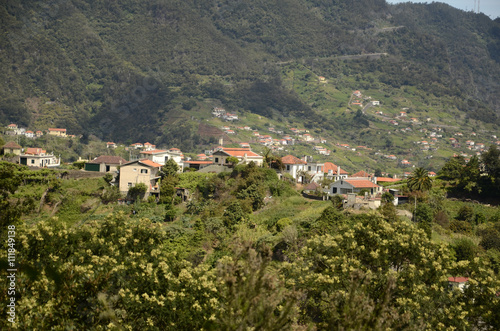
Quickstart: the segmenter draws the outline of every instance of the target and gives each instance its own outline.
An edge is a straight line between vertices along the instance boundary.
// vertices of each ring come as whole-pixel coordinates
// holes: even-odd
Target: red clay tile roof
[[[350,179],[344,179],[344,181],[345,181],[352,185],[353,187],[358,188],[370,188],[379,187],[378,185],[368,180],[360,179]]]
[[[323,172],[328,173],[329,170],[332,170],[333,172],[333,174],[337,174],[338,168],[339,167],[331,162],[326,162],[324,163]],[[341,168],[340,170],[340,174],[348,174],[348,172],[347,172]]]
[[[352,175],[352,177],[371,177],[371,175],[365,171],[360,171]]]
[[[248,157],[261,157],[260,155],[253,152],[248,148],[222,148],[222,151],[232,156],[239,157],[237,156],[244,157],[246,153],[247,158]]]
[[[448,277],[448,281],[450,282],[461,283],[468,281],[468,277]]]
[[[377,177],[377,182],[395,182],[403,180],[398,178],[383,177]]]
[[[306,162],[292,155],[288,155],[283,157],[282,156],[281,160],[283,164],[307,164]]]
[[[43,154],[41,153],[46,153],[46,151],[41,148],[27,148],[25,152],[25,154],[36,155]]]
[[[62,128],[50,128],[47,130],[52,131],[66,132],[66,129]]]
[[[89,163],[94,164],[103,164],[101,163],[108,164],[124,164],[128,162],[120,156],[102,155],[100,156],[89,162]]]
[[[313,191],[319,188],[321,188],[321,186],[315,182],[312,182],[308,184],[304,187],[304,191],[305,190]]]
[[[157,163],[147,159],[138,160],[140,161],[138,162],[148,166],[157,168],[161,167],[161,165]]]
[[[23,148],[16,143],[12,141],[10,141],[6,143],[3,147],[4,148],[16,149],[20,149]]]

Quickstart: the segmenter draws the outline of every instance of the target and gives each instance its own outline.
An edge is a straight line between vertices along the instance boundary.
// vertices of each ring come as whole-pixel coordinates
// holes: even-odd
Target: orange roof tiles
[[[46,151],[41,148],[27,148],[25,152],[25,154],[38,155],[44,153],[46,153]]]
[[[378,187],[378,185],[368,180],[356,179],[344,179],[344,181],[345,181],[353,186],[353,187],[358,188],[369,188]]]
[[[330,162],[326,162],[324,163],[323,172],[327,173],[330,170],[332,170],[334,174],[337,174],[338,168],[338,166]],[[340,170],[340,174],[348,174],[346,171],[341,168]]]
[[[283,157],[282,156],[281,160],[283,164],[307,164],[306,162],[292,155],[288,155]]]
[[[360,171],[352,175],[352,177],[371,177],[371,175],[365,171]]]
[[[248,148],[222,148],[222,151],[232,156],[239,157],[237,156],[244,157],[246,153],[247,158],[248,157],[256,157],[260,156],[260,155],[253,152]]]
[[[147,159],[143,159],[138,161],[141,163],[152,167],[158,168],[159,167],[161,167],[161,165],[157,163]]]
[[[377,177],[377,182],[394,182],[401,181],[402,179],[386,177]]]

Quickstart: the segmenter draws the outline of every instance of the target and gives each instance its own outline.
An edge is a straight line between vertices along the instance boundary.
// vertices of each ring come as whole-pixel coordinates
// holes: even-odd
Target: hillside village
[[[269,155],[278,156],[281,164],[273,167],[283,176],[291,179],[304,187],[305,192],[325,197],[337,194],[342,194],[366,192],[366,198],[379,199],[382,192],[380,183],[400,180],[406,178],[417,165],[410,155],[397,155],[382,152],[370,146],[349,144],[345,142],[329,140],[321,136],[312,134],[308,129],[280,125],[264,127],[259,130],[245,124],[235,111],[230,112],[222,107],[214,107],[211,112],[212,118],[221,123],[220,130],[219,145],[208,150],[200,150],[198,154],[185,155],[179,148],[160,148],[149,142],[140,143],[136,142],[126,146],[115,142],[102,142],[108,152],[88,159],[81,156],[78,161],[83,171],[108,173],[112,173],[116,179],[114,183],[124,196],[136,183],[145,183],[148,189],[147,195],[159,195],[158,171],[169,160],[175,161],[181,171],[220,172],[237,164],[246,164],[252,162],[261,167],[265,161],[270,167]],[[410,116],[405,108],[395,115],[384,113],[382,104],[358,90],[354,90],[350,96],[348,112],[358,108],[363,114],[372,116],[388,126],[386,136],[393,135],[417,134],[422,138],[413,142],[415,149],[429,159],[442,148],[453,151],[453,156],[462,156],[467,161],[474,155],[480,156],[492,143],[500,146],[500,141],[496,135],[478,134],[474,132],[467,134],[452,130],[444,125],[433,124],[432,117],[420,118]],[[23,128],[12,122],[5,129],[6,144],[2,148],[2,152],[12,162],[33,167],[46,168],[65,167],[58,151],[46,151],[44,146],[30,147],[24,148],[14,141],[22,137],[35,141],[45,135],[57,137],[61,139],[80,139],[74,135],[68,135],[66,128],[50,128],[45,131]],[[346,155],[365,156],[391,163],[393,167],[399,169],[398,173],[381,171],[375,176],[374,169],[345,168],[332,162],[339,151],[343,151]],[[299,146],[310,155],[293,155],[293,148]],[[114,150],[121,148],[129,157],[116,156]],[[436,176],[436,171],[429,171],[429,176]]]

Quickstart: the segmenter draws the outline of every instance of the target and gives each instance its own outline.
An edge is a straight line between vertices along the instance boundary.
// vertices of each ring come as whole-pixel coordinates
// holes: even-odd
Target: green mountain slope
[[[352,89],[372,89],[390,97],[393,91],[408,90],[429,105],[432,99],[434,111],[447,113],[456,118],[469,117],[498,125],[500,85],[500,23],[482,15],[467,13],[439,3],[427,5],[407,4],[391,6],[380,0],[333,1],[317,0],[227,1],[175,0],[122,1],[118,2],[83,0],[43,2],[41,1],[4,1],[0,7],[1,32],[0,37],[0,80],[5,83],[0,87],[0,124],[13,122],[33,128],[66,127],[70,133],[95,135],[101,138],[122,141],[153,141],[157,143],[177,143],[187,147],[209,142],[209,138],[198,135],[198,123],[214,104],[242,112],[250,112],[286,123],[301,123],[310,128],[318,128],[333,136],[339,128],[369,127],[370,119],[364,121],[341,114]],[[316,89],[302,89],[315,74],[327,77],[337,91],[332,94]],[[404,105],[396,100],[386,101],[394,112]]]

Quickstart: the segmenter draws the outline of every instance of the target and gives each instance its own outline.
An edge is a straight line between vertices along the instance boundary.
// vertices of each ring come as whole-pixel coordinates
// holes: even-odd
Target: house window
[[[108,165],[106,165],[106,172],[109,172],[110,170],[110,166]]]
[[[130,181],[128,184],[128,187],[132,187],[132,183]]]
[[[219,158],[216,157],[215,159],[215,163],[219,163]]]
[[[337,189],[338,188],[334,187],[332,189],[332,194],[333,194],[337,193]]]
[[[287,165],[286,168],[287,171],[290,171],[290,165]]]
[[[35,162],[34,158],[33,160],[32,158],[31,163],[34,164]]]
[[[165,156],[164,159],[165,162],[168,161],[168,156]]]
[[[311,171],[311,166],[308,166],[308,171]]]
[[[141,169],[141,174],[147,174],[148,172],[148,170],[146,169]]]

